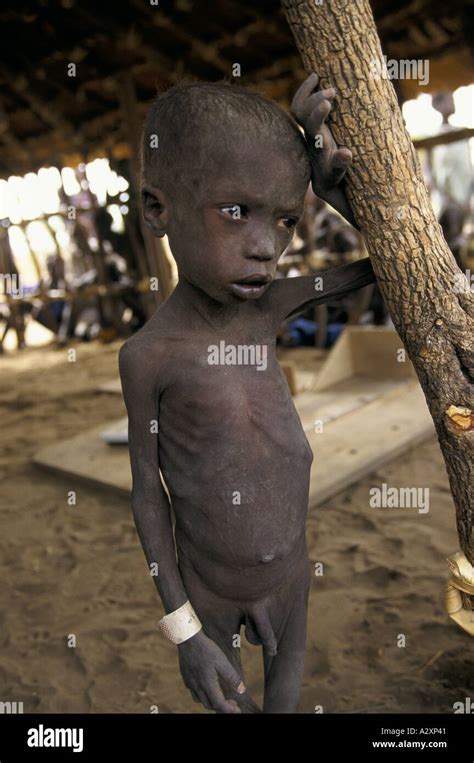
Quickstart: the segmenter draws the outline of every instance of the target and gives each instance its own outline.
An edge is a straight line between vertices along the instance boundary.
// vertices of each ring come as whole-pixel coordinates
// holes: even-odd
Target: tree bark
[[[321,78],[321,87],[333,86],[336,90],[335,104],[328,121],[337,143],[351,149],[354,158],[346,179],[346,191],[354,215],[364,237],[377,279],[396,329],[414,366],[433,418],[448,474],[455,505],[460,546],[470,564],[474,565],[474,404],[474,300],[467,279],[461,273],[445,241],[432,209],[415,150],[406,129],[393,86],[387,76],[376,76],[376,61],[379,71],[383,71],[381,46],[368,0],[324,0],[321,5],[315,0],[281,0],[307,72],[315,71]],[[474,597],[464,592],[462,598],[464,609],[474,611]],[[469,611],[469,621],[474,624],[474,615]]]

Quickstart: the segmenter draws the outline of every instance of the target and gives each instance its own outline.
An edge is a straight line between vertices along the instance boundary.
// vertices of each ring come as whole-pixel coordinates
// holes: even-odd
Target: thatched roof
[[[242,85],[258,85],[260,90],[285,105],[304,76],[302,64],[278,0],[212,0],[178,0],[152,5],[153,0],[116,0],[112,3],[100,3],[95,0],[36,0],[0,9],[2,48],[0,71],[0,176],[25,173],[46,164],[60,164],[103,153],[128,156],[130,142],[157,87],[165,88],[187,73],[209,81],[232,76],[232,63],[240,63]],[[385,53],[392,58],[430,58],[430,91],[468,84],[472,78],[472,53],[468,46],[474,15],[466,2],[452,0],[448,5],[440,0],[371,0]],[[412,97],[420,92],[417,82],[403,81],[401,97]]]

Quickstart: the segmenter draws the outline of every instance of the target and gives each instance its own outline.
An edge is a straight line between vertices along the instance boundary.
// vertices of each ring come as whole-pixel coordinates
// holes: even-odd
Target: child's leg
[[[309,561],[301,574],[292,586],[276,593],[269,603],[269,616],[277,641],[277,654],[273,657],[264,650],[264,662],[265,684],[263,713],[296,713],[303,673],[306,642],[308,598],[311,581],[311,574]]]
[[[183,581],[190,600],[203,626],[205,634],[219,646],[231,664],[245,682],[240,653],[240,631],[243,615],[241,608],[233,602],[219,596],[209,589],[200,579],[191,567],[184,563],[181,558],[180,563],[180,569]],[[220,680],[220,684],[226,699],[234,699],[243,713],[262,713],[261,709],[255,702],[247,691],[242,695],[232,690]]]

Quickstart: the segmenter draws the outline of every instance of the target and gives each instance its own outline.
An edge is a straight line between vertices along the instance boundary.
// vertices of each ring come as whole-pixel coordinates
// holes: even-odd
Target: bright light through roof
[[[0,180],[0,220],[10,220],[9,238],[15,260],[27,283],[37,282],[37,274],[31,260],[30,247],[33,249],[41,266],[44,266],[46,256],[56,252],[55,242],[43,218],[52,215],[49,219],[50,226],[56,233],[57,243],[62,254],[66,254],[70,243],[69,235],[63,218],[60,213],[61,209],[61,199],[59,193],[62,185],[68,196],[73,197],[81,193],[82,171],[85,173],[90,190],[97,198],[98,204],[103,205],[107,202],[107,195],[117,197],[129,189],[129,182],[110,168],[109,159],[103,158],[79,166],[81,171],[77,175],[72,167],[63,167],[60,172],[57,167],[42,168],[36,173],[27,173],[24,177],[12,176],[5,180]],[[109,207],[114,221],[113,230],[124,231],[123,218],[121,212],[125,213],[125,207],[114,204]],[[25,234],[20,227],[20,223],[28,223]]]
[[[423,94],[414,100],[406,101],[402,108],[403,114],[409,134],[413,139],[426,137],[437,134],[441,131],[442,123],[442,115],[431,106],[431,95]],[[454,127],[474,127],[474,84],[456,89],[453,93],[455,112],[449,119],[449,124]],[[469,144],[472,163],[474,167],[474,139],[470,139]]]
[[[421,138],[436,134],[440,131],[442,120],[442,115],[431,106],[431,96],[427,94],[421,94],[417,99],[404,102],[402,109],[407,128],[412,138]],[[449,123],[456,127],[474,127],[474,84],[459,88],[453,93],[455,108],[455,114],[449,118]]]
[[[112,171],[110,169],[108,159],[97,159],[87,165],[86,170],[86,175],[90,188],[98,197],[99,204],[104,205],[107,197],[107,181]]]
[[[74,171],[71,167],[64,167],[61,172],[63,185],[65,191],[68,196],[72,196],[78,194],[81,190]]]
[[[31,220],[46,214],[53,214],[60,209],[60,199],[58,193],[61,186],[61,177],[65,192],[69,197],[81,193],[81,187],[74,169],[70,167],[65,167],[60,171],[54,167],[49,168],[41,168],[37,173],[28,173],[23,177],[11,176],[8,181],[0,180],[0,219],[9,218],[14,225],[24,220]],[[120,176],[110,168],[108,159],[103,158],[95,160],[85,165],[85,173],[90,189],[97,197],[100,205],[104,205],[107,198],[107,192],[111,196],[115,196],[128,190],[129,184],[125,178]]]

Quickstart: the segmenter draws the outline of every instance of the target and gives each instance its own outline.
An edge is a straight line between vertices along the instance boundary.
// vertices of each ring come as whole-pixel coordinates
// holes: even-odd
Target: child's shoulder
[[[119,367],[121,378],[146,374],[153,377],[159,372],[162,373],[167,363],[169,355],[169,340],[164,331],[160,330],[160,325],[152,318],[144,327],[126,340],[119,350]]]

